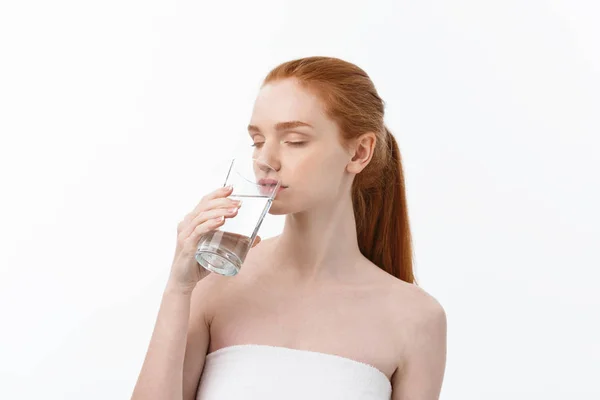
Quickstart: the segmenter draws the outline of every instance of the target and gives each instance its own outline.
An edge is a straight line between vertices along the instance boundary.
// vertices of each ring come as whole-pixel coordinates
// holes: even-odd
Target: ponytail
[[[385,127],[385,134],[386,145],[377,147],[385,152],[383,156],[384,161],[377,184],[373,187],[361,187],[362,180],[358,179],[363,172],[356,177],[352,190],[353,205],[357,227],[358,244],[362,254],[379,267],[397,278],[409,283],[417,284],[413,271],[412,245],[406,200],[404,178],[399,147],[392,133]]]

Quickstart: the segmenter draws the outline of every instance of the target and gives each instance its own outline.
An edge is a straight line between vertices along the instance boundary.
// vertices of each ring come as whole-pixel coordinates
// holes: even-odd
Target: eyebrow
[[[281,122],[276,124],[275,126],[275,130],[278,131],[283,131],[292,129],[300,127],[305,127],[314,128],[310,124],[300,121],[287,121],[285,122]],[[255,132],[259,134],[260,130],[257,126],[253,125],[248,125],[248,131],[251,132]]]

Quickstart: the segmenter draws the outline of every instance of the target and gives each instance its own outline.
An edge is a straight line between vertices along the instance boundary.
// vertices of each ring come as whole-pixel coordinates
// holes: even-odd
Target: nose
[[[269,144],[266,141],[261,148],[255,150],[254,154],[254,158],[260,161],[259,165],[261,170],[265,174],[271,174],[274,172],[269,172],[270,166],[275,172],[279,172],[281,168],[281,163],[280,158],[278,152],[277,145],[273,143]]]

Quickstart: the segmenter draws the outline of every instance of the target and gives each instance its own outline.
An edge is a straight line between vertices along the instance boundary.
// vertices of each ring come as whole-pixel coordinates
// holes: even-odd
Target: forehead
[[[317,96],[310,91],[304,88],[296,81],[292,79],[286,79],[266,84],[261,89],[256,99],[253,110],[252,119],[252,124],[259,125],[268,125],[275,124],[282,121],[293,121],[297,120],[309,123],[314,126],[326,123],[327,118],[321,101]]]

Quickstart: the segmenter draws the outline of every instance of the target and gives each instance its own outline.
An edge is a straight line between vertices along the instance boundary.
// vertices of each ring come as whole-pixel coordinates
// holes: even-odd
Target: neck
[[[350,194],[342,198],[315,208],[298,213],[286,215],[285,225],[282,234],[276,238],[274,258],[277,266],[292,274],[297,279],[313,280],[323,278],[333,278],[343,276],[351,271],[362,256],[360,252],[357,239],[356,226]]]

